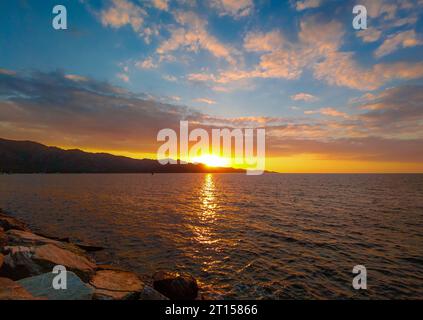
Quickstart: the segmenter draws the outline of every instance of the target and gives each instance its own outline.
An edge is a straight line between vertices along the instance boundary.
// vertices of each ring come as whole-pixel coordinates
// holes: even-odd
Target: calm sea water
[[[213,296],[241,299],[286,299],[309,298],[326,299],[349,298],[423,298],[423,175],[266,175],[254,177],[237,174],[158,174],[150,175],[0,175],[0,207],[29,223],[34,229],[51,235],[66,236],[106,247],[96,258],[99,262],[119,264],[142,274],[152,275],[158,269],[174,269],[191,273],[199,279],[203,288]],[[352,270],[354,265],[365,265],[368,273],[368,291],[355,291],[352,287]]]

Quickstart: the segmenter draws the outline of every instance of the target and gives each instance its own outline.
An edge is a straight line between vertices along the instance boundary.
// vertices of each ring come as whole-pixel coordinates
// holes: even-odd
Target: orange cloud
[[[6,93],[5,97],[0,103],[0,136],[5,138],[25,140],[29,139],[53,145],[76,147],[91,150],[112,151],[116,154],[154,154],[158,147],[156,137],[158,130],[165,128],[177,129],[181,120],[188,120],[193,128],[199,127],[209,130],[216,128],[244,128],[249,127],[266,128],[267,144],[267,158],[293,157],[300,161],[304,161],[304,155],[311,155],[320,161],[349,161],[364,163],[403,163],[403,169],[410,163],[423,163],[423,129],[421,119],[423,119],[422,97],[423,89],[419,86],[407,86],[388,89],[368,98],[364,105],[356,107],[357,114],[350,116],[332,108],[322,108],[311,112],[329,116],[325,117],[278,118],[274,117],[248,117],[232,118],[218,117],[198,112],[186,107],[163,103],[153,98],[141,98],[120,88],[88,78],[84,81],[75,81],[60,73],[38,73],[31,74],[0,75],[0,91]],[[318,164],[314,159],[310,166]]]
[[[223,44],[213,36],[208,33],[206,29],[207,21],[201,19],[198,15],[193,12],[176,12],[175,17],[176,21],[184,27],[171,30],[171,35],[170,39],[166,40],[155,50],[161,55],[180,49],[184,49],[195,52],[201,49],[209,51],[213,55],[218,58],[223,58],[232,64],[236,62],[233,56],[233,49]]]
[[[355,61],[352,52],[344,52],[340,50],[343,43],[344,30],[342,25],[337,21],[321,22],[315,17],[310,17],[301,21],[298,36],[299,42],[288,42],[279,31],[275,30],[267,33],[253,32],[247,34],[244,40],[244,47],[247,52],[261,52],[259,64],[249,70],[241,70],[237,68],[221,71],[218,75],[203,73],[192,74],[187,78],[192,81],[212,82],[221,84],[225,84],[238,81],[257,78],[269,78],[296,79],[300,77],[305,69],[311,69],[315,78],[319,80],[323,80],[332,85],[347,87],[363,91],[374,90],[395,79],[409,80],[423,77],[423,63],[401,62],[389,64],[377,64],[371,67],[364,67]],[[409,33],[404,33],[390,45],[381,46],[384,52],[391,50],[399,43],[404,46],[413,46],[419,43],[415,38],[415,34]]]
[[[314,114],[318,114],[330,116],[335,117],[340,117],[345,118],[347,119],[352,117],[346,113],[342,112],[339,111],[333,108],[322,108],[318,110],[312,110],[304,111],[304,114],[309,114],[307,115]]]
[[[169,5],[168,0],[152,0],[152,3],[155,8],[165,11],[168,11],[169,7]]]
[[[205,103],[211,105],[216,104],[216,101],[212,100],[213,99],[203,98],[198,98],[193,100],[194,102]]]
[[[135,63],[135,66],[141,69],[153,69],[158,67],[158,65],[154,62],[152,57],[148,57],[147,59],[139,61]]]
[[[310,94],[306,93],[299,93],[292,96],[291,97],[292,100],[297,101],[303,101],[310,102],[317,101],[318,99],[318,98]]]
[[[134,31],[139,31],[144,21],[143,17],[148,14],[140,7],[126,0],[112,0],[112,5],[107,9],[102,11],[100,15],[101,17],[101,21],[104,26],[109,26],[117,28],[127,25],[131,25]]]
[[[375,56],[379,58],[383,56],[387,55],[395,51],[402,46],[404,48],[417,46],[423,44],[422,40],[417,38],[416,32],[413,30],[408,30],[410,31],[405,31],[394,34],[387,38],[382,44],[375,52]]]

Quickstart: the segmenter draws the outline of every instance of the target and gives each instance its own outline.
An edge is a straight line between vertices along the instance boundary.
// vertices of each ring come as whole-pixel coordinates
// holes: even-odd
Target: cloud
[[[129,76],[127,74],[123,73],[119,73],[116,75],[117,77],[118,78],[124,82],[128,83],[130,80]]]
[[[370,93],[366,93],[362,95],[363,96],[353,98],[349,100],[349,103],[354,104],[359,103],[363,103],[374,100],[377,98],[377,95]]]
[[[383,91],[376,97],[360,106],[359,108],[368,111],[361,115],[360,119],[364,121],[366,126],[371,128],[379,133],[390,134],[396,134],[401,137],[415,138],[422,137],[423,133],[423,86],[401,86],[403,87],[390,88]]]
[[[298,11],[302,11],[308,9],[320,7],[322,0],[302,0],[296,2],[296,10]]]
[[[250,32],[245,36],[244,41],[244,47],[247,51],[252,52],[265,52],[265,51],[269,52],[274,51],[278,49],[281,49],[284,43],[284,38],[282,34],[279,30],[275,30],[268,33],[254,32]]]
[[[88,78],[87,78],[83,76],[72,74],[66,74],[65,77],[67,79],[75,81],[88,81]]]
[[[413,30],[406,31],[402,31],[388,37],[382,44],[375,52],[375,56],[378,58],[389,54],[401,48],[405,48],[417,46],[423,44],[422,40],[417,38],[416,32]]]
[[[135,64],[135,66],[141,69],[153,69],[158,67],[158,65],[154,62],[152,57],[148,57],[148,58],[144,60],[138,61]]]
[[[244,17],[250,15],[254,8],[254,4],[252,0],[211,0],[211,6],[217,9],[221,15],[228,15],[232,16],[236,18]]]
[[[152,3],[154,7],[160,10],[167,11],[169,10],[169,5],[168,0],[152,0]]]
[[[178,129],[180,120],[190,120],[190,128],[201,127],[207,130],[217,127],[266,127],[268,156],[287,156],[309,154],[332,159],[352,159],[364,161],[384,161],[423,162],[423,150],[421,146],[423,142],[423,86],[404,86],[385,90],[365,103],[355,108],[362,113],[348,118],[335,109],[323,108],[317,112],[329,116],[324,119],[305,117],[299,119],[291,118],[253,117],[227,118],[211,116],[186,107],[163,103],[141,94],[136,94],[115,86],[88,78],[84,81],[75,81],[67,78],[65,74],[59,72],[49,73],[36,72],[29,74],[0,74],[0,136],[11,139],[34,140],[52,145],[67,146],[107,151],[139,153],[143,152],[155,154],[158,146],[156,139],[157,132],[164,128]]]
[[[122,27],[126,25],[130,25],[135,32],[139,32],[144,20],[144,18],[147,14],[145,10],[131,2],[126,0],[112,0],[112,5],[108,8],[100,12],[101,21],[104,26],[110,26],[114,28],[118,28]]]
[[[377,64],[371,67],[365,67],[356,62],[352,52],[344,52],[340,50],[343,44],[344,31],[342,25],[336,21],[321,22],[315,16],[301,20],[297,42],[287,42],[278,31],[272,31],[268,33],[248,33],[244,40],[244,46],[247,51],[261,53],[258,64],[250,70],[241,70],[237,68],[222,71],[218,74],[196,73],[189,75],[188,79],[192,81],[212,82],[222,84],[256,78],[298,79],[306,69],[310,69],[316,79],[326,81],[329,85],[341,86],[364,91],[375,90],[392,80],[399,79],[408,80],[423,77],[423,62],[399,62],[388,64]]]
[[[368,29],[355,33],[365,42],[374,42],[386,38],[386,34],[391,34],[387,38],[388,41],[394,31],[397,31],[397,28],[409,26],[415,26],[419,16],[419,12],[421,12],[421,5],[418,4],[416,0],[362,0],[361,4],[367,8],[368,15],[371,19],[371,24]]]
[[[383,17],[386,20],[391,20],[395,18],[399,7],[399,3],[403,0],[398,1],[394,0],[393,1],[389,0],[361,0],[361,4],[365,6],[370,17],[375,18]]]
[[[391,64],[377,64],[370,68],[364,68],[357,64],[352,58],[352,53],[333,52],[328,54],[325,60],[319,63],[314,66],[314,74],[317,79],[326,81],[332,85],[342,86],[364,91],[371,91],[379,88],[386,83],[395,79],[415,79],[423,77],[423,62],[413,63],[399,62]]]
[[[142,30],[140,30],[140,35],[144,40],[146,44],[150,44],[153,37],[155,36],[159,36],[159,26],[155,25],[150,25],[150,26],[142,28]]]
[[[286,157],[307,154],[313,154],[316,160],[322,160],[326,159],[342,161],[342,160],[357,161],[394,162],[413,163],[423,163],[423,149],[419,147],[423,141],[423,139],[403,140],[378,138],[376,137],[366,137],[364,138],[346,138],[323,141],[310,140],[306,139],[283,139],[277,140],[272,144],[270,152],[276,157]]]
[[[175,13],[175,20],[183,27],[171,29],[171,37],[160,44],[156,51],[159,55],[164,55],[170,52],[182,49],[193,52],[197,52],[201,49],[209,52],[215,57],[224,59],[231,64],[235,63],[235,59],[233,57],[234,50],[231,48],[223,44],[216,38],[208,33],[206,29],[207,21],[201,18],[195,12],[179,12]]]
[[[318,100],[318,98],[310,94],[306,93],[299,93],[292,96],[291,97],[292,100],[296,101],[300,101],[313,102]]]
[[[327,107],[329,108],[322,108],[318,110],[312,110],[304,111],[304,114],[309,115],[315,114],[319,114],[334,117],[341,117],[347,119],[351,118],[351,116],[346,113],[342,112],[339,111],[333,108]]]
[[[163,75],[163,77],[162,78],[167,81],[172,82],[176,82],[178,80],[177,77],[170,75]]]
[[[378,28],[368,28],[368,29],[357,32],[358,37],[360,37],[363,41],[367,43],[374,42],[378,40],[379,40],[382,35],[382,31],[377,29]]]
[[[83,82],[79,82],[67,79],[63,73],[43,73],[37,72],[33,74],[13,76],[0,75],[0,136],[15,139],[29,139],[55,145],[71,145],[83,148],[138,152],[156,152],[157,148],[156,136],[158,131],[163,128],[175,128],[181,119],[201,119],[202,115],[185,107],[162,103],[150,99],[145,95],[135,94],[109,84],[89,79]]]
[[[14,71],[0,68],[0,76],[1,74],[6,75],[14,75],[17,73]]]
[[[212,100],[213,99],[203,98],[199,98],[192,100],[195,102],[203,103],[211,105],[216,104],[216,101]]]

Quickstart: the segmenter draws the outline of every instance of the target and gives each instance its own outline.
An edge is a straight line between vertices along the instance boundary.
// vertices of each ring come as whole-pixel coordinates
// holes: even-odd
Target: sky
[[[73,148],[96,152],[107,152],[139,158],[154,158],[158,147],[157,132],[164,128],[178,128],[180,120],[189,120],[193,128],[266,128],[266,170],[283,172],[423,172],[423,0],[300,0],[209,0],[60,0],[0,1],[0,138],[35,141],[68,149]],[[354,17],[352,10],[356,4],[365,5],[368,13],[367,30],[354,30],[352,23]],[[66,5],[68,30],[54,30],[52,8],[58,4]]]

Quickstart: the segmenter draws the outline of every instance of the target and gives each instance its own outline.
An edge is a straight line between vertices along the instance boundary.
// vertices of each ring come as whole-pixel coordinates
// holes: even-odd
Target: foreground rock
[[[1,209],[0,210],[0,227],[6,231],[12,229],[28,231],[29,230],[27,226],[22,222],[12,217],[8,216],[3,213]]]
[[[71,243],[68,238],[54,238],[31,232],[25,224],[14,218],[5,215],[0,208],[0,278],[0,295],[0,300],[19,300],[26,299],[37,300],[41,299],[60,300],[75,300],[95,299],[118,300],[132,299],[143,300],[190,300],[199,299],[198,285],[195,279],[190,275],[172,272],[161,271],[154,275],[153,288],[145,285],[138,275],[115,266],[107,265],[98,265],[85,253],[104,249],[99,246],[76,243]],[[56,290],[52,287],[53,279],[58,274],[52,274],[52,270],[57,265],[61,265],[67,268],[67,290]],[[12,280],[20,280],[16,282]]]
[[[0,300],[33,300],[36,298],[30,294],[26,289],[16,282],[6,278],[0,278]]]
[[[0,227],[0,248],[6,245],[6,235],[2,227]]]
[[[43,236],[38,235],[28,231],[25,231],[12,229],[5,232],[6,238],[6,243],[10,246],[38,246],[47,244],[51,244],[66,250],[69,250],[77,254],[84,254],[84,250],[83,250],[76,245],[47,238]]]
[[[90,284],[95,288],[94,299],[103,300],[121,300],[136,299],[144,288],[144,284],[138,276],[131,272],[116,270],[98,270],[90,280]]]
[[[57,275],[50,272],[37,276],[23,279],[16,282],[19,284],[35,297],[45,297],[50,300],[91,300],[94,292],[93,287],[86,285],[75,273],[67,271],[66,274],[66,283],[67,285],[66,289],[57,289],[53,288],[53,280]]]
[[[149,286],[145,286],[143,290],[141,292],[139,298],[139,300],[169,300],[169,298],[168,298],[153,288]]]
[[[85,281],[87,281],[95,271],[95,264],[88,257],[63,249],[51,244],[32,247],[16,246],[5,247],[5,256],[3,265],[0,271],[0,275],[7,275],[9,278],[17,280],[28,277],[39,275],[44,273],[51,272],[56,265],[61,265],[65,266],[67,270],[75,272],[79,277]]]
[[[198,286],[196,281],[191,275],[175,272],[164,271],[160,271],[155,273],[153,277],[153,283],[154,289],[172,300],[195,300],[198,295]]]

